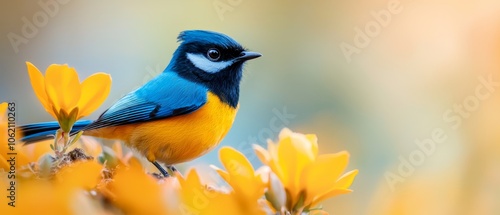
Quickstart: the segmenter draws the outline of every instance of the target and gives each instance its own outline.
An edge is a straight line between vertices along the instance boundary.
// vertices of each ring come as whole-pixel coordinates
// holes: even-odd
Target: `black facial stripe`
[[[201,54],[206,57],[208,51],[212,48],[216,48],[219,52],[220,54],[220,58],[216,61],[226,61],[231,60],[240,56],[241,52],[245,50],[244,49],[240,47],[223,47],[219,45],[213,44],[196,44],[190,43],[192,44],[186,44],[187,50],[190,50],[191,53],[196,54]]]

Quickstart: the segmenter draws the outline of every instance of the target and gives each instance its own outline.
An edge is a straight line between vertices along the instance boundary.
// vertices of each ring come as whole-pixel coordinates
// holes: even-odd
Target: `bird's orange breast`
[[[85,135],[89,135],[98,137],[123,140],[126,144],[140,151],[147,157],[149,161],[158,161],[166,163],[168,165],[179,163],[191,160],[204,154],[218,145],[230,129],[232,125],[238,109],[233,108],[220,100],[218,96],[209,92],[206,104],[197,110],[191,113],[159,120],[148,122],[119,126],[98,129],[85,132]]]

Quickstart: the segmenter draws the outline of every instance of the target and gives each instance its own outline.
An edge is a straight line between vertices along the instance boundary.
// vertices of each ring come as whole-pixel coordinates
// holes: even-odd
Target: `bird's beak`
[[[257,52],[243,51],[237,59],[240,60],[249,60],[257,58],[263,55]]]

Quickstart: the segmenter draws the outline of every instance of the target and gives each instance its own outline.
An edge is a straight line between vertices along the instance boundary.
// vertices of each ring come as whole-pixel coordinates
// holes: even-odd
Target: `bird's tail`
[[[41,123],[37,123],[24,125],[17,128],[21,131],[22,138],[20,140],[26,144],[29,144],[49,139],[53,138],[58,128],[60,128],[58,122],[43,122]],[[82,130],[86,126],[93,122],[89,120],[81,120],[83,121],[78,121],[74,124],[70,134],[74,134]]]

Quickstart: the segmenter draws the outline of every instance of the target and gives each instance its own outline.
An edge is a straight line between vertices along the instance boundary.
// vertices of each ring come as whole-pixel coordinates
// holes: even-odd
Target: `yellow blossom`
[[[263,195],[266,187],[260,175],[256,174],[250,162],[239,152],[232,148],[224,147],[218,152],[223,165],[227,171],[214,167],[224,180],[230,185],[231,189],[223,191],[219,189],[203,184],[198,173],[193,169],[189,171],[185,177],[177,176],[179,182],[180,188],[179,192],[181,203],[176,214],[192,214],[213,215],[217,214],[252,215],[266,214],[263,206],[259,200]]]
[[[219,174],[231,187],[235,193],[239,193],[240,198],[242,198],[241,201],[254,200],[260,198],[264,194],[265,184],[262,179],[260,175],[256,174],[253,167],[245,156],[240,152],[230,147],[222,147],[219,152],[219,157],[226,171],[220,169],[216,169]]]
[[[111,82],[111,76],[105,73],[95,73],[80,83],[78,75],[75,69],[65,65],[52,64],[46,69],[45,77],[31,62],[26,62],[32,86],[36,95],[48,113],[52,115],[59,123],[64,132],[69,132],[76,120],[88,115],[97,109],[104,101],[110,92]]]
[[[16,196],[15,207],[10,207],[7,203],[2,201],[0,206],[0,210],[6,212],[6,214],[35,214],[39,213],[60,214],[102,214],[104,208],[99,208],[97,203],[88,195],[88,191],[96,186],[100,179],[102,166],[92,161],[80,162],[63,168],[56,176],[55,180],[20,179],[16,180],[15,189],[16,187]],[[0,187],[4,191],[6,186],[10,186],[7,179],[2,177]]]
[[[231,193],[234,204],[240,204],[241,211],[245,211],[249,214],[264,214],[263,210],[259,209],[260,206],[258,201],[264,194],[266,186],[261,176],[255,172],[253,167],[246,157],[240,152],[230,147],[222,147],[219,152],[219,157],[226,170],[216,169],[220,176],[230,185],[232,189]]]
[[[126,214],[170,214],[170,208],[178,204],[175,203],[174,182],[175,177],[164,179],[161,183],[152,177],[146,174],[141,165],[132,165],[127,168],[121,168],[117,170],[113,180],[109,185],[109,189],[105,193],[113,202],[116,206]]]
[[[184,178],[179,175],[177,175],[180,187],[179,191],[180,203],[176,209],[176,214],[189,214],[212,215],[222,214],[245,215],[264,214],[262,210],[257,207],[257,199],[246,199],[246,202],[241,202],[242,198],[246,198],[234,191],[235,190],[229,192],[206,185],[201,180],[196,170],[191,169]]]
[[[318,147],[316,135],[295,133],[285,128],[280,132],[278,144],[268,140],[268,148],[267,150],[257,145],[254,146],[255,151],[262,162],[270,167],[272,171],[276,174],[282,183],[286,191],[286,208],[290,211],[306,211],[317,205],[320,202],[336,195],[352,192],[349,188],[359,170],[354,170],[342,175],[348,163],[349,157],[349,153],[345,151],[333,154],[318,155]]]
[[[188,172],[184,178],[179,174],[176,175],[179,185],[178,194],[180,202],[179,206],[176,209],[177,214],[204,214],[202,215],[220,214],[221,210],[221,206],[225,207],[223,211],[232,212],[227,214],[233,214],[236,209],[235,205],[223,205],[227,203],[228,199],[228,193],[226,193],[203,184],[196,170],[192,169],[188,171]]]

